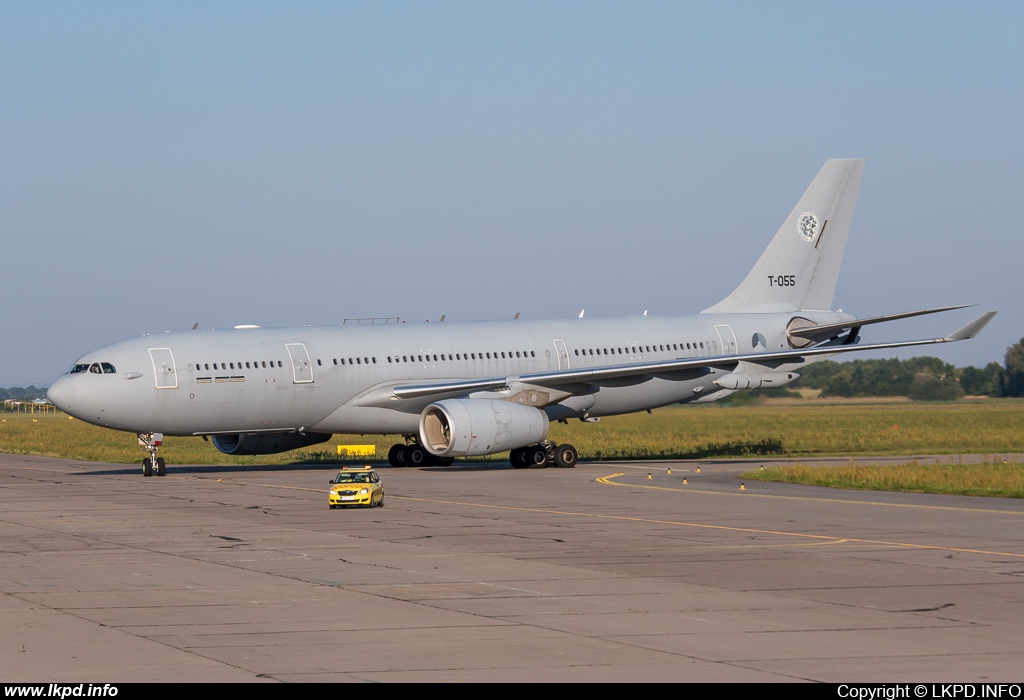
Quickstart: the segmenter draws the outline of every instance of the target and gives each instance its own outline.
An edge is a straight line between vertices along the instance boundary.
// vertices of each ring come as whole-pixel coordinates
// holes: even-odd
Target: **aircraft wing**
[[[731,371],[741,362],[769,365],[800,361],[807,357],[829,356],[847,352],[891,349],[953,342],[975,337],[998,312],[989,311],[945,337],[864,345],[827,344],[804,349],[742,354],[560,370],[476,380],[400,385],[389,388],[391,400],[440,399],[466,395],[473,392],[502,389],[515,383],[577,393],[572,386],[599,386],[603,383],[632,379],[642,380],[655,377],[677,376],[710,368],[716,368]]]

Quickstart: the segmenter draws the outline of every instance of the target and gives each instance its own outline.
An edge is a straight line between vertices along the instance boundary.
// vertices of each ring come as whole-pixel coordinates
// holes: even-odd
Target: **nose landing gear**
[[[156,457],[156,454],[163,441],[163,434],[159,433],[147,433],[138,435],[139,444],[149,453],[149,457],[142,459],[142,472],[144,477],[149,477],[153,476],[155,470],[156,476],[160,477],[165,476],[166,470],[165,459]]]

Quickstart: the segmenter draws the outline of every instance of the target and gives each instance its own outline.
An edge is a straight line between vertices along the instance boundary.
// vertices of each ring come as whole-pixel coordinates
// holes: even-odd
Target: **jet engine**
[[[547,414],[536,408],[495,399],[448,399],[431,404],[421,413],[419,430],[420,442],[428,451],[437,456],[479,456],[522,447],[544,440],[548,436],[549,422]]]
[[[331,438],[332,434],[285,432],[265,433],[221,434],[211,436],[214,445],[220,452],[231,455],[252,455],[275,454],[326,442]]]

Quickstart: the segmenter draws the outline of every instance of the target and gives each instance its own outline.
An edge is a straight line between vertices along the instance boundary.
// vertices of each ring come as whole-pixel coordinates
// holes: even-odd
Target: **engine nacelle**
[[[331,438],[332,434],[285,432],[265,433],[221,434],[211,436],[214,445],[220,452],[231,455],[252,455],[275,454],[326,442]]]
[[[488,399],[450,399],[436,402],[427,407],[421,414],[419,432],[421,444],[432,454],[443,457],[452,456],[480,456],[522,447],[544,440],[548,436],[549,422],[547,414],[536,408],[500,400]]]

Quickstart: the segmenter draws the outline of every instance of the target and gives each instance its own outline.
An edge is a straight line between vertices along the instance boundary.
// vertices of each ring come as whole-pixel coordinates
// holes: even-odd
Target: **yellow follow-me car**
[[[333,509],[339,506],[359,505],[372,507],[377,506],[383,506],[384,490],[377,473],[370,466],[362,468],[343,468],[334,479],[330,482],[333,486],[329,494],[329,507]]]

